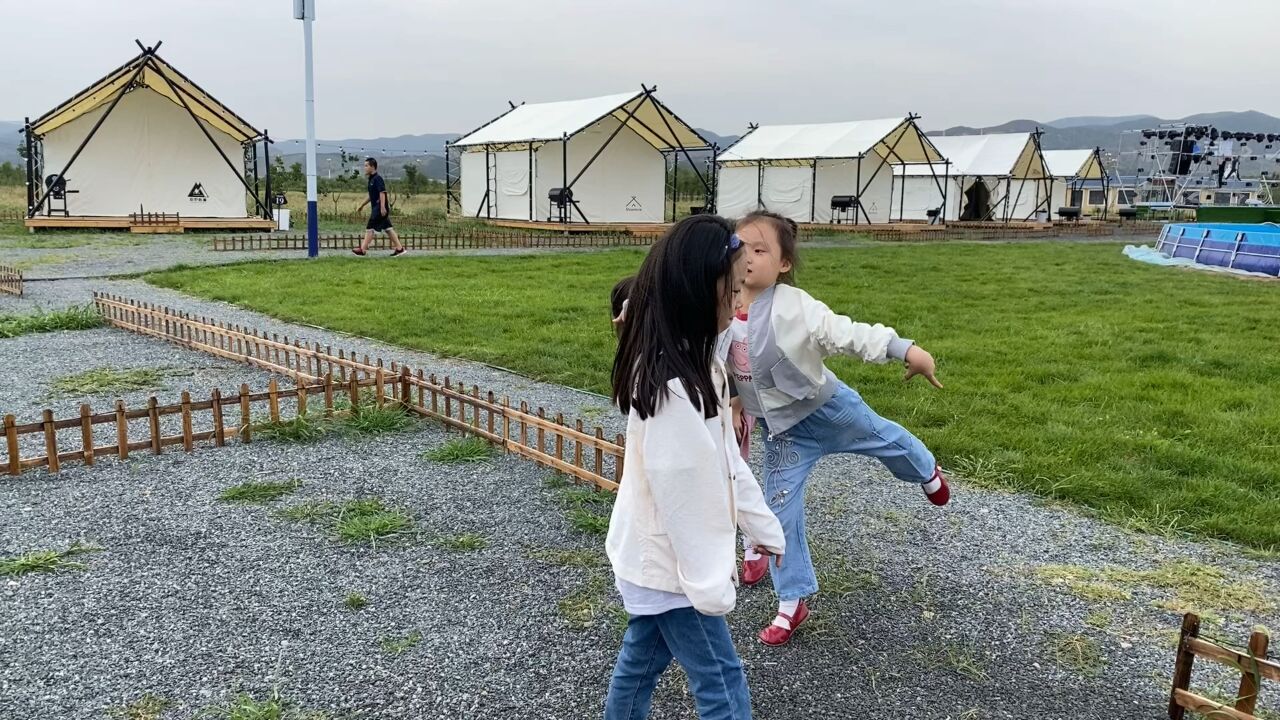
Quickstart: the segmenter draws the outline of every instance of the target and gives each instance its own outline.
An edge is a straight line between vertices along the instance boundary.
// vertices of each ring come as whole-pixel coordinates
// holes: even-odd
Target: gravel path
[[[363,440],[335,438],[307,446],[268,443],[135,458],[0,481],[0,554],[65,547],[76,539],[100,545],[83,571],[5,579],[0,591],[0,718],[103,718],[104,709],[155,692],[177,703],[166,718],[185,718],[242,690],[262,695],[274,688],[303,707],[366,718],[577,718],[598,716],[619,637],[607,611],[576,630],[558,607],[564,601],[614,602],[606,568],[577,566],[600,562],[601,538],[572,531],[544,470],[514,458],[448,468],[420,459],[420,452],[443,441],[442,431],[425,423],[406,433]],[[1280,564],[1225,545],[1138,535],[1029,498],[958,484],[952,506],[938,510],[866,459],[825,459],[816,471],[809,501],[812,538],[826,574],[810,623],[786,649],[765,649],[752,639],[774,610],[768,587],[744,589],[730,621],[748,670],[758,717],[1071,718],[1163,718],[1179,614],[1156,606],[1176,599],[1159,572],[1180,567],[1210,589],[1229,586],[1236,598],[1197,600],[1222,618],[1209,632],[1239,642],[1255,622],[1279,628]],[[129,281],[68,281],[48,284],[49,295],[17,301],[24,307],[82,302],[93,287],[429,368],[567,413],[591,415],[613,432],[621,425],[600,398],[471,363],[437,358],[286,323]],[[141,356],[196,375],[171,377],[160,393],[176,394],[184,383],[263,383],[266,376],[112,329],[0,340],[0,394],[6,407],[41,408],[52,366],[89,357],[108,365]],[[271,512],[307,499],[343,500],[373,494],[412,513],[422,534],[376,550],[343,546]],[[224,487],[259,477],[303,481],[295,496],[264,506],[226,506],[213,499]],[[695,718],[678,674],[668,673],[655,702],[654,718]],[[433,542],[467,531],[487,537],[488,547],[469,553],[447,551]],[[1226,673],[1197,671],[1196,687],[1230,697],[1235,687]],[[397,656],[384,652],[380,643],[419,632],[422,641]],[[366,594],[370,607],[355,614],[339,604],[349,591]],[[577,564],[558,566],[555,553],[577,549]],[[1086,576],[1111,568],[1131,571],[1119,578]],[[1271,609],[1238,610],[1253,597]],[[1263,706],[1280,710],[1279,694],[1268,694]]]

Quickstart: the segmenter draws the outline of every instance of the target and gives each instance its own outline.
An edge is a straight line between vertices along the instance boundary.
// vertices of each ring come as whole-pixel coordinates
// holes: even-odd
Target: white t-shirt
[[[674,593],[641,586],[616,577],[616,586],[622,598],[624,608],[629,615],[658,615],[678,608],[692,607],[692,603],[684,593]]]

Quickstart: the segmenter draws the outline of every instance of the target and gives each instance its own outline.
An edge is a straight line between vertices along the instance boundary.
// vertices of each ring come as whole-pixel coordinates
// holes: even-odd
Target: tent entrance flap
[[[963,221],[978,221],[988,219],[993,211],[990,192],[984,179],[979,177],[964,192],[965,203],[959,219]]]

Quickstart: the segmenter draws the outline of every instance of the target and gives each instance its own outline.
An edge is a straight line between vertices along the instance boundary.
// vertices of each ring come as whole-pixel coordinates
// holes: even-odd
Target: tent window
[[[1080,190],[1072,190],[1070,205],[1073,207],[1082,207],[1083,192]]]
[[[1096,206],[1104,204],[1105,200],[1104,192],[1101,190],[1089,190],[1089,204]]]
[[[1121,205],[1133,205],[1135,200],[1135,190],[1126,190],[1122,189],[1117,191],[1117,203]]]

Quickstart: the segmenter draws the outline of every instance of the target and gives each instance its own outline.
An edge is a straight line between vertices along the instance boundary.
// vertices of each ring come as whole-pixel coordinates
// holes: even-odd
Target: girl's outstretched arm
[[[802,318],[811,337],[825,355],[851,355],[873,363],[883,363],[891,359],[904,360],[913,341],[900,338],[894,329],[878,323],[874,325],[855,321],[846,316],[835,313],[825,304],[801,291]]]

